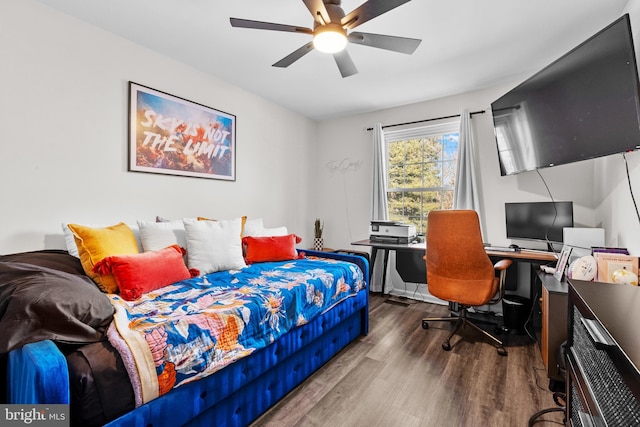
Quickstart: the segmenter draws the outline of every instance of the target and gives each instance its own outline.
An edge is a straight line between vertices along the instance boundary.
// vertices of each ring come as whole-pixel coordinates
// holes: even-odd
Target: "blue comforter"
[[[117,295],[109,295],[116,310],[115,323],[120,336],[125,340],[135,362],[138,379],[132,383],[140,382],[142,401],[146,402],[183,384],[211,374],[236,360],[270,344],[286,332],[324,312],[343,299],[353,296],[365,286],[364,273],[354,264],[336,260],[308,257],[292,261],[254,264],[244,269],[219,272],[180,282],[149,293],[134,301],[125,301]]]

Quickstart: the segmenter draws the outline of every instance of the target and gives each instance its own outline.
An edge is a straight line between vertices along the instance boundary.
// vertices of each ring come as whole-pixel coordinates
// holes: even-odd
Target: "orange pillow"
[[[290,235],[261,237],[245,236],[242,241],[246,248],[245,263],[250,264],[260,262],[283,261],[296,259],[300,258],[296,250],[295,245],[303,240],[295,234],[288,234]]]
[[[183,280],[198,276],[199,272],[195,270],[188,270],[184,262],[183,257],[185,250],[177,245],[172,245],[160,250],[130,255],[116,255],[107,257],[95,265],[94,272],[101,274],[113,274],[120,291],[121,296],[126,300],[134,300],[146,293]]]

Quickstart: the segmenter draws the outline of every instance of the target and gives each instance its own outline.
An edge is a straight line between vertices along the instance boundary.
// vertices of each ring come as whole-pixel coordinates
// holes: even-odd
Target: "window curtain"
[[[483,236],[485,235],[484,230],[484,222],[480,207],[480,198],[478,190],[478,179],[476,163],[474,151],[473,128],[469,109],[464,109],[460,116],[460,124],[458,154],[455,185],[454,190],[454,209],[468,209],[475,210],[478,214]]]
[[[387,166],[387,149],[384,134],[381,123],[376,123],[373,127],[373,193],[371,209],[371,220],[388,220],[389,216],[388,214],[387,191],[388,187]],[[370,285],[371,290],[377,292],[384,291],[382,288],[382,276],[386,273],[383,268],[382,258],[385,254],[383,249],[377,256],[378,258],[373,271],[372,269],[372,279]],[[390,279],[388,276],[384,282],[389,283]]]
[[[371,220],[388,220],[388,214],[387,191],[388,187],[387,176],[387,152],[383,129],[381,123],[376,123],[373,128],[373,143],[374,147],[373,160],[373,194],[371,216]]]

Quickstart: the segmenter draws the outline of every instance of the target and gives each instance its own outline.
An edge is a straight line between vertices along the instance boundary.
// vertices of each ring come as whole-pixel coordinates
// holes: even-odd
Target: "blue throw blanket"
[[[134,386],[139,381],[141,389],[142,401],[146,402],[181,385],[211,374],[238,359],[268,345],[296,326],[304,324],[342,300],[354,295],[366,286],[363,274],[357,265],[343,261],[308,257],[293,261],[254,264],[244,269],[219,272],[184,281],[153,291],[134,301],[125,301],[117,295],[109,295],[116,310],[115,321],[118,332],[127,343],[136,365],[138,381],[131,379]]]

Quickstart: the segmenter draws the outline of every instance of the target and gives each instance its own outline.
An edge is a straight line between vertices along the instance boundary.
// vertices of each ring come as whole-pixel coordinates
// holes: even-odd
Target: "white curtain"
[[[386,164],[387,160],[387,152],[383,129],[381,123],[376,123],[373,128],[373,144],[374,148],[373,159],[373,194],[371,210],[371,220],[388,220],[387,192],[388,186],[387,168]]]
[[[484,230],[484,222],[480,206],[480,198],[478,190],[478,176],[476,170],[475,150],[474,146],[472,122],[470,113],[468,109],[464,109],[460,117],[460,123],[458,155],[455,186],[454,189],[454,209],[470,209],[478,212],[483,236],[485,235]]]
[[[371,220],[388,220],[388,216],[387,191],[388,187],[387,164],[387,149],[384,134],[381,123],[376,123],[373,127],[373,195],[371,209]],[[383,275],[386,275],[386,283],[390,283],[390,278],[383,269],[383,259],[385,255],[385,250],[379,250],[376,260],[375,267],[372,271],[372,279],[370,285],[371,290],[377,292],[384,291],[382,288],[382,281]]]

